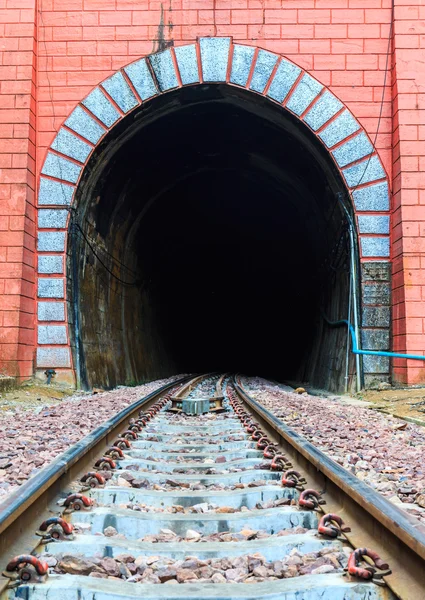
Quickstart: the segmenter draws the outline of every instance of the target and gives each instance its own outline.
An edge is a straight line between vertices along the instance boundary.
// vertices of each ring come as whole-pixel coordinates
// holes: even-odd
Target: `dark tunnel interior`
[[[346,314],[348,298],[348,259],[346,222],[336,195],[345,189],[331,158],[311,132],[286,111],[259,96],[227,86],[201,85],[162,95],[128,116],[104,139],[92,157],[78,189],[78,207],[68,249],[69,272],[68,293],[74,354],[78,352],[82,384],[87,387],[137,383],[179,372],[236,371],[287,381],[297,381],[339,391],[344,384],[345,364],[340,351],[346,342],[346,332],[326,327],[321,316],[321,310],[338,319]]]

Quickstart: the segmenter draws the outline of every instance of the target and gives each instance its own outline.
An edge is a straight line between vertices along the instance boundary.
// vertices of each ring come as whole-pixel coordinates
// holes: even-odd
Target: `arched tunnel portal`
[[[236,371],[267,376],[282,381],[307,381],[318,387],[339,390],[344,387],[346,330],[328,328],[321,317],[322,311],[335,317],[346,316],[349,293],[349,256],[346,219],[337,194],[351,211],[351,204],[345,184],[328,151],[299,119],[263,97],[232,86],[200,84],[160,95],[123,118],[99,143],[85,168],[76,193],[72,222],[73,235],[68,236],[68,284],[70,336],[83,385],[108,387],[156,378],[179,372]]]

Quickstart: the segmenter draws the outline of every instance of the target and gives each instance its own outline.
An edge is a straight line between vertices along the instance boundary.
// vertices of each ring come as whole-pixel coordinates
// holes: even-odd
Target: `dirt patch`
[[[356,395],[357,398],[367,401],[373,404],[374,408],[383,410],[395,416],[403,418],[407,417],[417,419],[421,421],[425,424],[425,388],[410,388],[406,389],[392,389],[380,391],[372,390],[364,391]]]
[[[60,402],[65,398],[69,396],[76,395],[75,391],[70,389],[66,389],[53,385],[45,385],[37,383],[28,383],[14,389],[0,393],[0,411],[7,411],[18,407],[22,410],[33,410],[47,404],[50,405]],[[84,392],[78,394],[84,396]]]

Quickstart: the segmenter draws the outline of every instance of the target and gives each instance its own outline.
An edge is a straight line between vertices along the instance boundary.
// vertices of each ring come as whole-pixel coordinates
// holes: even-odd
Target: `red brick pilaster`
[[[425,165],[425,66],[419,55],[425,52],[424,38],[425,30],[425,6],[421,0],[412,0],[408,6],[404,0],[395,0],[394,23],[393,96],[393,204],[392,227],[393,271],[393,347],[395,351],[425,355]],[[402,383],[415,384],[425,381],[425,364],[418,361],[406,361],[396,360],[394,364],[394,379]]]
[[[0,183],[0,369],[3,373],[23,378],[33,375],[34,340],[35,278],[35,221],[34,198],[35,192],[36,98],[36,0],[5,0],[0,11],[0,28],[2,40],[2,55],[0,85],[0,159],[1,178]]]

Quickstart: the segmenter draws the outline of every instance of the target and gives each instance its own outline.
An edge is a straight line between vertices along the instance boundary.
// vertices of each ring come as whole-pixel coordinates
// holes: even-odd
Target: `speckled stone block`
[[[38,321],[65,321],[65,304],[62,302],[52,302],[46,301],[44,302],[38,302],[37,311]]]
[[[297,115],[301,115],[308,107],[323,89],[323,85],[306,73],[304,75],[292,94],[286,106],[289,109]]]
[[[65,125],[95,145],[106,131],[103,127],[84,110],[81,106],[77,106],[65,122]]]
[[[354,202],[356,210],[361,211],[388,211],[390,207],[389,202],[389,191],[387,181],[373,185],[354,191],[353,194]]]
[[[280,103],[284,101],[292,88],[296,80],[301,72],[301,68],[285,59],[282,59],[278,67],[268,90],[267,95],[270,98]]]
[[[38,196],[38,205],[70,205],[75,188],[63,183],[41,177]]]
[[[258,54],[253,74],[250,85],[250,89],[262,93],[264,90],[275,66],[279,56],[261,49]]]
[[[90,145],[80,139],[64,128],[61,128],[53,141],[51,147],[58,152],[76,160],[84,164],[92,149]]]
[[[99,87],[93,90],[83,101],[83,105],[87,108],[103,123],[108,127],[111,127],[120,118],[120,114],[107,97],[103,93]]]
[[[320,138],[328,148],[332,147],[360,129],[360,125],[349,111],[345,110],[320,133],[319,134]]]
[[[155,74],[160,90],[165,91],[178,87],[178,81],[170,50],[170,49],[150,55],[148,58]]]
[[[303,120],[316,132],[321,127],[340,110],[342,109],[343,105],[330,91],[326,90],[311,109],[305,116]]]
[[[175,54],[180,75],[183,85],[187,85],[199,82],[200,78],[198,68],[196,48],[194,44],[190,45],[175,47]]]
[[[64,325],[38,325],[38,344],[44,345],[65,344],[67,343],[66,326]]]
[[[362,215],[358,216],[359,233],[389,234],[389,227],[390,225],[389,216]]]
[[[124,113],[126,113],[139,104],[133,92],[124,77],[121,71],[117,71],[116,73],[102,83],[102,86],[107,92]]]
[[[347,168],[342,171],[344,177],[349,187],[353,187],[373,181],[385,178],[385,172],[376,154],[362,162]]]
[[[366,237],[360,236],[362,255],[364,257],[390,257],[390,244],[389,237]]]
[[[391,277],[391,264],[387,261],[368,261],[361,264],[361,278],[363,282],[372,281],[390,281]]]
[[[361,333],[362,349],[369,350],[381,350],[388,351],[390,347],[389,329],[362,329]]]
[[[384,282],[377,283],[368,283],[362,285],[362,296],[364,306],[370,305],[389,306],[391,297],[391,288],[390,283]]]
[[[230,38],[200,38],[200,48],[202,68],[203,80],[206,82],[221,82],[226,81],[230,44]]]
[[[158,94],[157,88],[151,73],[145,59],[144,58],[125,67],[124,69],[141,99],[146,100]]]
[[[57,232],[52,232],[38,231],[38,242],[37,247],[39,251],[46,252],[60,252],[64,251],[65,247],[65,233],[67,233],[63,231]]]
[[[232,67],[230,77],[230,82],[240,86],[245,87],[247,83],[252,63],[253,57],[255,52],[255,48],[250,46],[238,45],[238,44],[234,46],[232,62]]]
[[[390,363],[389,364],[390,359],[388,357],[374,356],[363,356],[363,368],[365,373],[385,373],[383,374],[389,373]]]
[[[52,347],[50,348],[37,348],[37,366],[45,368],[70,367],[71,365],[69,347]]]
[[[82,167],[64,158],[49,152],[48,153],[42,169],[42,174],[47,175],[65,181],[76,183],[79,177]]]
[[[66,227],[67,219],[69,214],[68,210],[62,209],[38,209],[38,227],[42,229],[49,228],[53,228],[58,229]]]
[[[371,154],[373,151],[373,147],[367,136],[363,131],[361,133],[340,146],[336,149],[332,151],[332,153],[337,163],[341,168],[360,159]]]
[[[64,278],[38,278],[38,297],[43,298],[64,298]]]
[[[56,255],[38,255],[38,273],[43,274],[63,274],[63,257]]]
[[[362,312],[362,327],[367,327],[388,328],[390,325],[390,317],[391,315],[389,306],[364,306]]]

